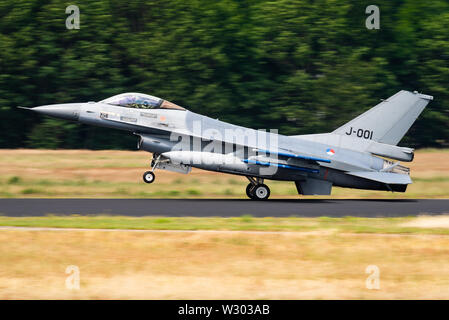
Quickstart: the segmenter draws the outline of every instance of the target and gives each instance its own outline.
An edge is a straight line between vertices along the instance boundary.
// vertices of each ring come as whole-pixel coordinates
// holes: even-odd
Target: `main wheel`
[[[154,182],[155,178],[155,177],[154,173],[150,171],[146,171],[143,175],[143,181],[146,183],[150,183]]]
[[[270,194],[270,190],[268,186],[264,184],[260,184],[256,186],[251,190],[254,198],[252,199],[259,200],[265,200],[269,198]]]
[[[251,199],[254,199],[254,195],[252,191],[253,191],[254,187],[254,185],[250,183],[251,184],[248,184],[246,188],[246,192],[247,196]]]

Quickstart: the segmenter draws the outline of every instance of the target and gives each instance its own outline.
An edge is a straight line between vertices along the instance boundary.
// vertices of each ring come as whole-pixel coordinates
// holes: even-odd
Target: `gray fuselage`
[[[93,102],[80,104],[79,113],[79,122],[86,124],[129,131],[141,137],[139,145],[141,149],[153,153],[162,154],[179,149],[179,138],[192,141],[182,144],[182,151],[198,151],[212,153],[226,154],[230,152],[241,160],[250,156],[254,149],[260,149],[260,141],[237,140],[242,137],[262,135],[265,144],[271,140],[276,141],[277,148],[286,152],[327,159],[332,162],[319,162],[317,167],[302,161],[303,167],[317,168],[318,172],[307,172],[278,167],[274,172],[269,170],[265,175],[256,164],[241,162],[237,164],[217,163],[190,163],[191,166],[206,170],[222,172],[233,174],[266,178],[276,180],[300,181],[312,178],[327,181],[336,186],[366,189],[383,190],[390,190],[385,184],[344,174],[348,171],[370,171],[377,172],[384,167],[385,160],[369,153],[355,151],[306,140],[299,137],[291,137],[279,134],[260,131],[234,125],[185,110],[143,109],[136,109]],[[296,165],[302,162],[294,159],[283,160],[277,159],[287,165],[291,164]],[[194,147],[195,139],[201,144],[200,150]],[[332,156],[325,151],[332,147]],[[226,135],[227,132],[238,132],[234,135]]]

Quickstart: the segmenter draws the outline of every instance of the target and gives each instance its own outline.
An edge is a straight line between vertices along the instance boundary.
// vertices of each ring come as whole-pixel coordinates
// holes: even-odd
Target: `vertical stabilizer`
[[[402,138],[407,132],[426,106],[433,98],[432,96],[421,94],[417,92],[401,91],[377,105],[334,131],[334,134],[344,135],[372,140],[386,144],[397,145]]]

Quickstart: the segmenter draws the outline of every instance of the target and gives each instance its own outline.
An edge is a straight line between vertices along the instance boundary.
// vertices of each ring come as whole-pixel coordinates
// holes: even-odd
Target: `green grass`
[[[31,188],[26,188],[22,190],[21,193],[25,195],[34,194],[41,194],[43,191],[39,189]]]
[[[205,171],[193,170],[191,174],[185,175],[159,170],[156,175],[156,183],[149,185],[142,182],[141,174],[148,169],[149,154],[144,152],[121,151],[53,150],[4,150],[0,151],[0,197],[7,198],[134,198],[246,198],[245,189],[248,182],[244,177],[217,174]],[[299,196],[293,182],[267,180],[273,198],[352,198],[398,199],[409,198],[449,198],[449,162],[444,160],[449,149],[426,149],[417,151],[414,162],[406,165],[412,167],[411,176],[414,183],[410,185],[405,193],[394,193],[381,191],[333,188],[331,196]],[[443,159],[435,164],[435,158]]]
[[[20,177],[16,176],[12,176],[12,177],[8,179],[7,184],[18,184],[23,180]]]
[[[223,218],[219,217],[206,217],[202,218],[190,217],[140,217],[106,216],[97,215],[87,216],[72,215],[68,216],[49,215],[44,217],[10,217],[0,216],[0,226],[43,227],[66,228],[107,229],[130,229],[153,230],[227,230],[282,231],[314,231],[321,230],[338,233],[375,233],[398,234],[436,234],[449,235],[449,228],[425,228],[405,227],[401,225],[415,218],[411,217],[391,218],[358,218],[354,217],[334,218],[327,217],[313,218],[301,218],[297,217],[277,218],[270,217],[264,218],[257,218],[250,215],[245,215],[238,217]]]
[[[445,176],[441,177],[437,177],[425,178],[415,178],[412,180],[416,183],[417,182],[449,182],[449,177]]]
[[[194,196],[202,195],[202,192],[196,189],[189,189],[186,191],[188,195],[196,195]]]

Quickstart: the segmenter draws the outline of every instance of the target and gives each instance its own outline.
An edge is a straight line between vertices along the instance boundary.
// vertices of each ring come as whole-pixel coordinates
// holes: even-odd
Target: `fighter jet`
[[[414,157],[414,149],[396,146],[433,97],[416,92],[400,91],[342,126],[329,133],[289,136],[279,134],[274,130],[256,130],[238,126],[192,112],[167,100],[141,93],[123,93],[98,102],[55,104],[26,109],[45,115],[91,125],[119,129],[134,133],[138,138],[137,148],[153,154],[149,170],[143,174],[143,182],[154,183],[156,168],[187,174],[193,167],[206,170],[244,176],[249,180],[246,190],[247,197],[254,200],[264,200],[269,198],[271,189],[263,182],[270,179],[295,182],[298,193],[304,195],[330,195],[333,186],[351,188],[397,192],[405,192],[408,184],[412,183],[409,168],[401,165],[399,161],[410,162]]]

